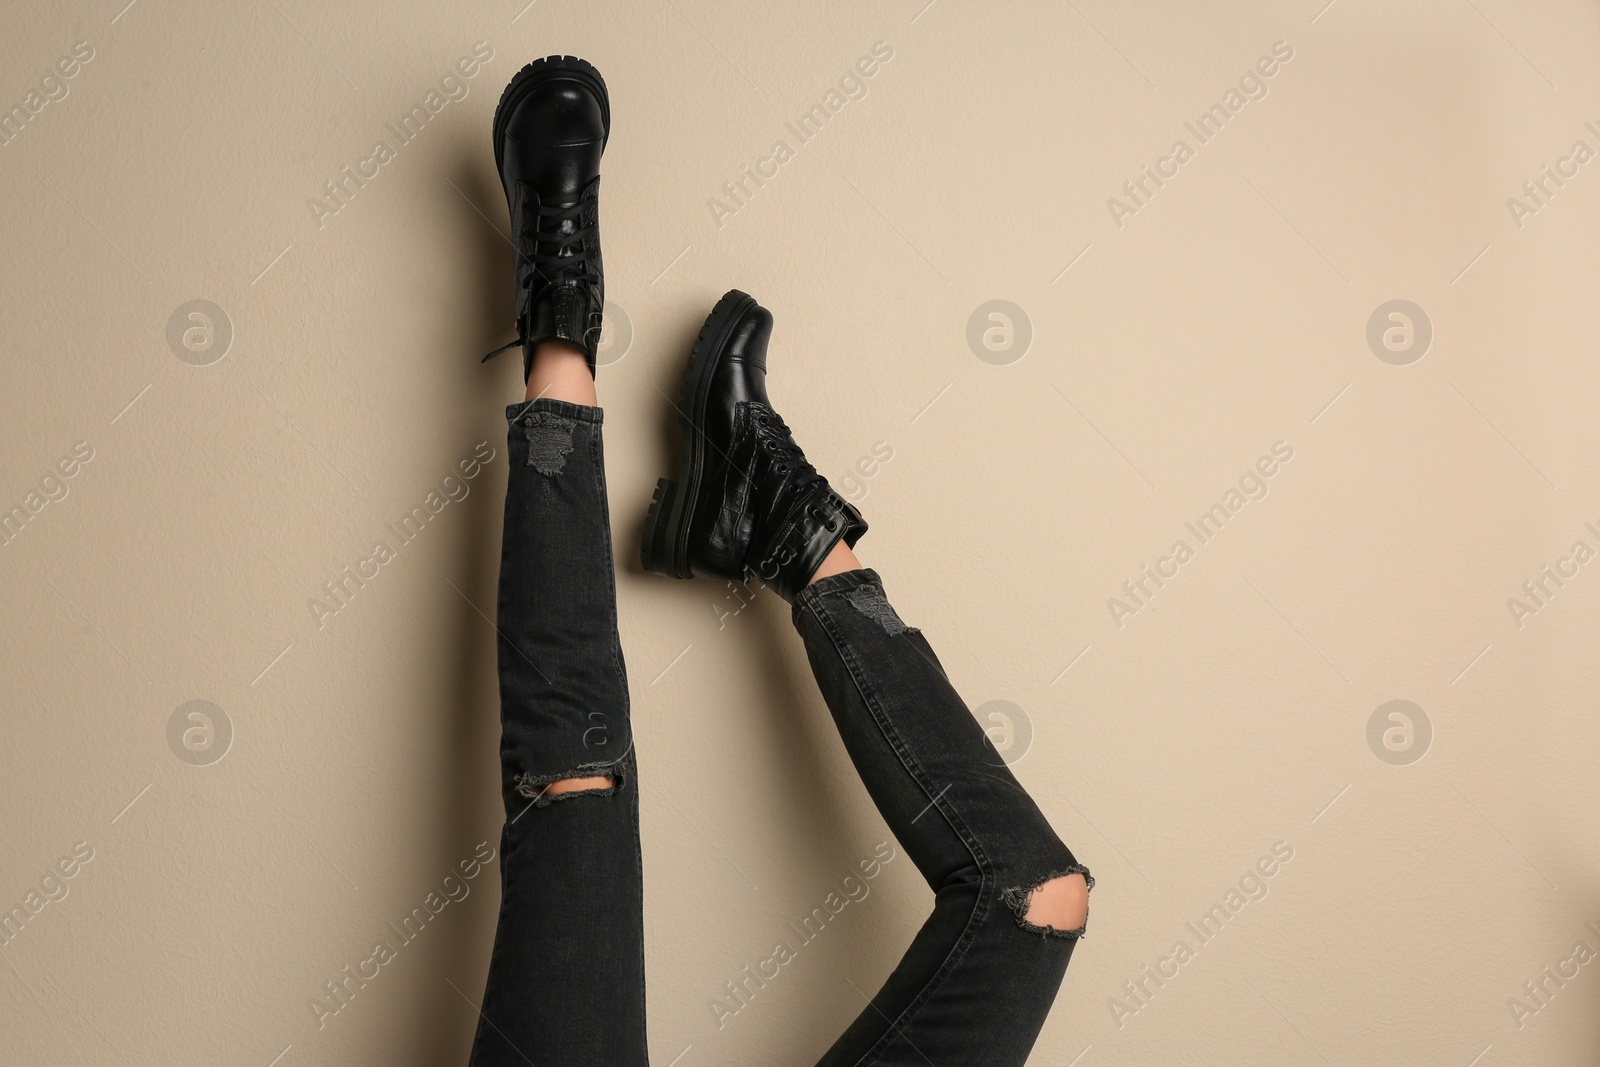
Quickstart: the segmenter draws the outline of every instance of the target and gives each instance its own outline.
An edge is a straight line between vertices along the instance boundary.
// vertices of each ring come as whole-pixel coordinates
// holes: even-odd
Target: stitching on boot
[[[552,477],[563,470],[567,455],[572,452],[574,447],[572,439],[576,424],[575,420],[562,417],[546,411],[540,411],[524,417],[525,435],[528,445],[528,465],[532,466],[542,474]]]
[[[880,589],[874,586],[863,586],[846,593],[847,599],[857,611],[876,622],[891,636],[897,636],[909,632],[919,632],[915,628],[906,626],[900,619]]]

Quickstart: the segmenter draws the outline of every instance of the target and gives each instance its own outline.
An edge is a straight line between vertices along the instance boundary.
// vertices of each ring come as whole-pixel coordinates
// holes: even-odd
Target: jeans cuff
[[[601,424],[603,420],[603,409],[597,406],[580,405],[568,401],[545,397],[508,405],[506,412],[507,424],[514,424],[524,415],[539,412],[548,412],[563,417],[586,423]]]
[[[881,577],[872,568],[862,568],[831,575],[810,583],[795,596],[792,607],[792,615],[797,620],[802,612],[810,608],[817,599],[840,592],[871,585],[882,589]]]

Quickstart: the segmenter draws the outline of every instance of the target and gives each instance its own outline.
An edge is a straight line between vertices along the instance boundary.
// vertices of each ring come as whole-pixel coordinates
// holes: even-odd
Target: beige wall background
[[[1594,244],[1600,231],[1600,15],[1592,4],[1457,0],[1189,4],[901,2],[757,7],[713,0],[604,4],[509,0],[417,5],[116,1],[46,7],[7,19],[0,103],[23,108],[0,152],[3,507],[24,509],[0,550],[5,606],[0,904],[14,913],[0,955],[5,1062],[279,1065],[464,1063],[498,904],[497,863],[446,883],[500,828],[492,628],[504,470],[503,405],[519,394],[514,357],[477,364],[510,334],[509,252],[488,127],[501,87],[527,60],[580,53],[605,72],[615,111],[602,200],[611,330],[601,376],[624,633],[642,764],[652,1056],[661,1065],[812,1063],[890,970],[932,899],[902,855],[747,1003],[727,991],[888,836],[839,745],[779,601],[640,573],[635,545],[654,479],[670,470],[670,394],[702,317],[726,287],[746,288],[776,312],[772,390],[812,456],[873,523],[862,550],[908,621],[923,628],[1026,785],[1098,879],[1090,926],[1032,1062],[1087,1067],[1166,1064],[1591,1065],[1600,1055],[1600,791],[1595,784],[1600,526]],[[482,442],[496,455],[368,585],[321,619],[308,607]],[[323,192],[433,90],[437,114],[341,204]],[[343,1002],[327,992],[382,942],[394,956]],[[408,943],[390,925],[437,903],[438,915]],[[1228,521],[1204,542],[1187,526],[1216,504]],[[476,46],[489,55],[473,78],[440,82]],[[829,118],[808,141],[789,127],[817,104]],[[1204,141],[1188,127],[1216,104],[1227,122]],[[866,79],[844,78],[874,47],[892,54]],[[1208,941],[1195,928],[1216,905],[1228,919]]]

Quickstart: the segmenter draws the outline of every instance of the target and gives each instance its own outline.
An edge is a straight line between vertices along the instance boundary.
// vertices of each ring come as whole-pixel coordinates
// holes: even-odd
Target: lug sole
[[[672,539],[668,533],[669,525],[666,517],[673,509],[680,483],[662,477],[657,483],[646,517],[641,553],[641,561],[645,569],[675,577],[687,577],[677,573],[672,548]]]
[[[683,457],[678,480],[660,479],[647,515],[641,549],[641,562],[646,570],[678,578],[693,577],[688,548],[690,522],[694,513],[705,464],[704,415],[710,386],[732,326],[757,301],[739,290],[731,290],[720,299],[704,323],[691,352],[681,387],[678,420],[683,429]]]

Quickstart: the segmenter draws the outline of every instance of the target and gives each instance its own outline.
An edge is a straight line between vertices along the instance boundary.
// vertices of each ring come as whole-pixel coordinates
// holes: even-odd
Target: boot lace
[[[578,202],[569,206],[536,204],[536,210],[523,212],[516,248],[517,255],[532,267],[522,281],[523,289],[533,289],[536,276],[549,283],[574,282],[598,285],[601,279],[593,266],[593,259],[598,249],[597,222],[583,223],[583,215],[589,199],[581,194]],[[524,324],[519,321],[517,338],[485,355],[480,362],[486,362],[503,352],[526,343]],[[598,176],[583,191],[587,194],[598,182]],[[565,223],[575,224],[569,233],[563,229]]]
[[[754,417],[762,447],[774,455],[776,472],[790,476],[789,483],[796,499],[806,498],[808,490],[820,486],[824,491],[820,494],[814,494],[804,507],[805,513],[831,531],[837,530],[839,523],[833,515],[822,510],[821,503],[837,508],[836,498],[826,480],[806,458],[783,419],[770,409],[763,409]]]
[[[593,239],[599,229],[596,222],[584,223],[582,216],[588,206],[588,200],[581,196],[578,202],[569,206],[537,204],[534,212],[524,212],[519,236],[518,253],[534,268],[524,280],[524,288],[532,288],[535,275],[550,282],[575,281],[598,285],[600,280],[591,263],[599,243]],[[575,224],[570,232],[563,229],[565,223]]]

